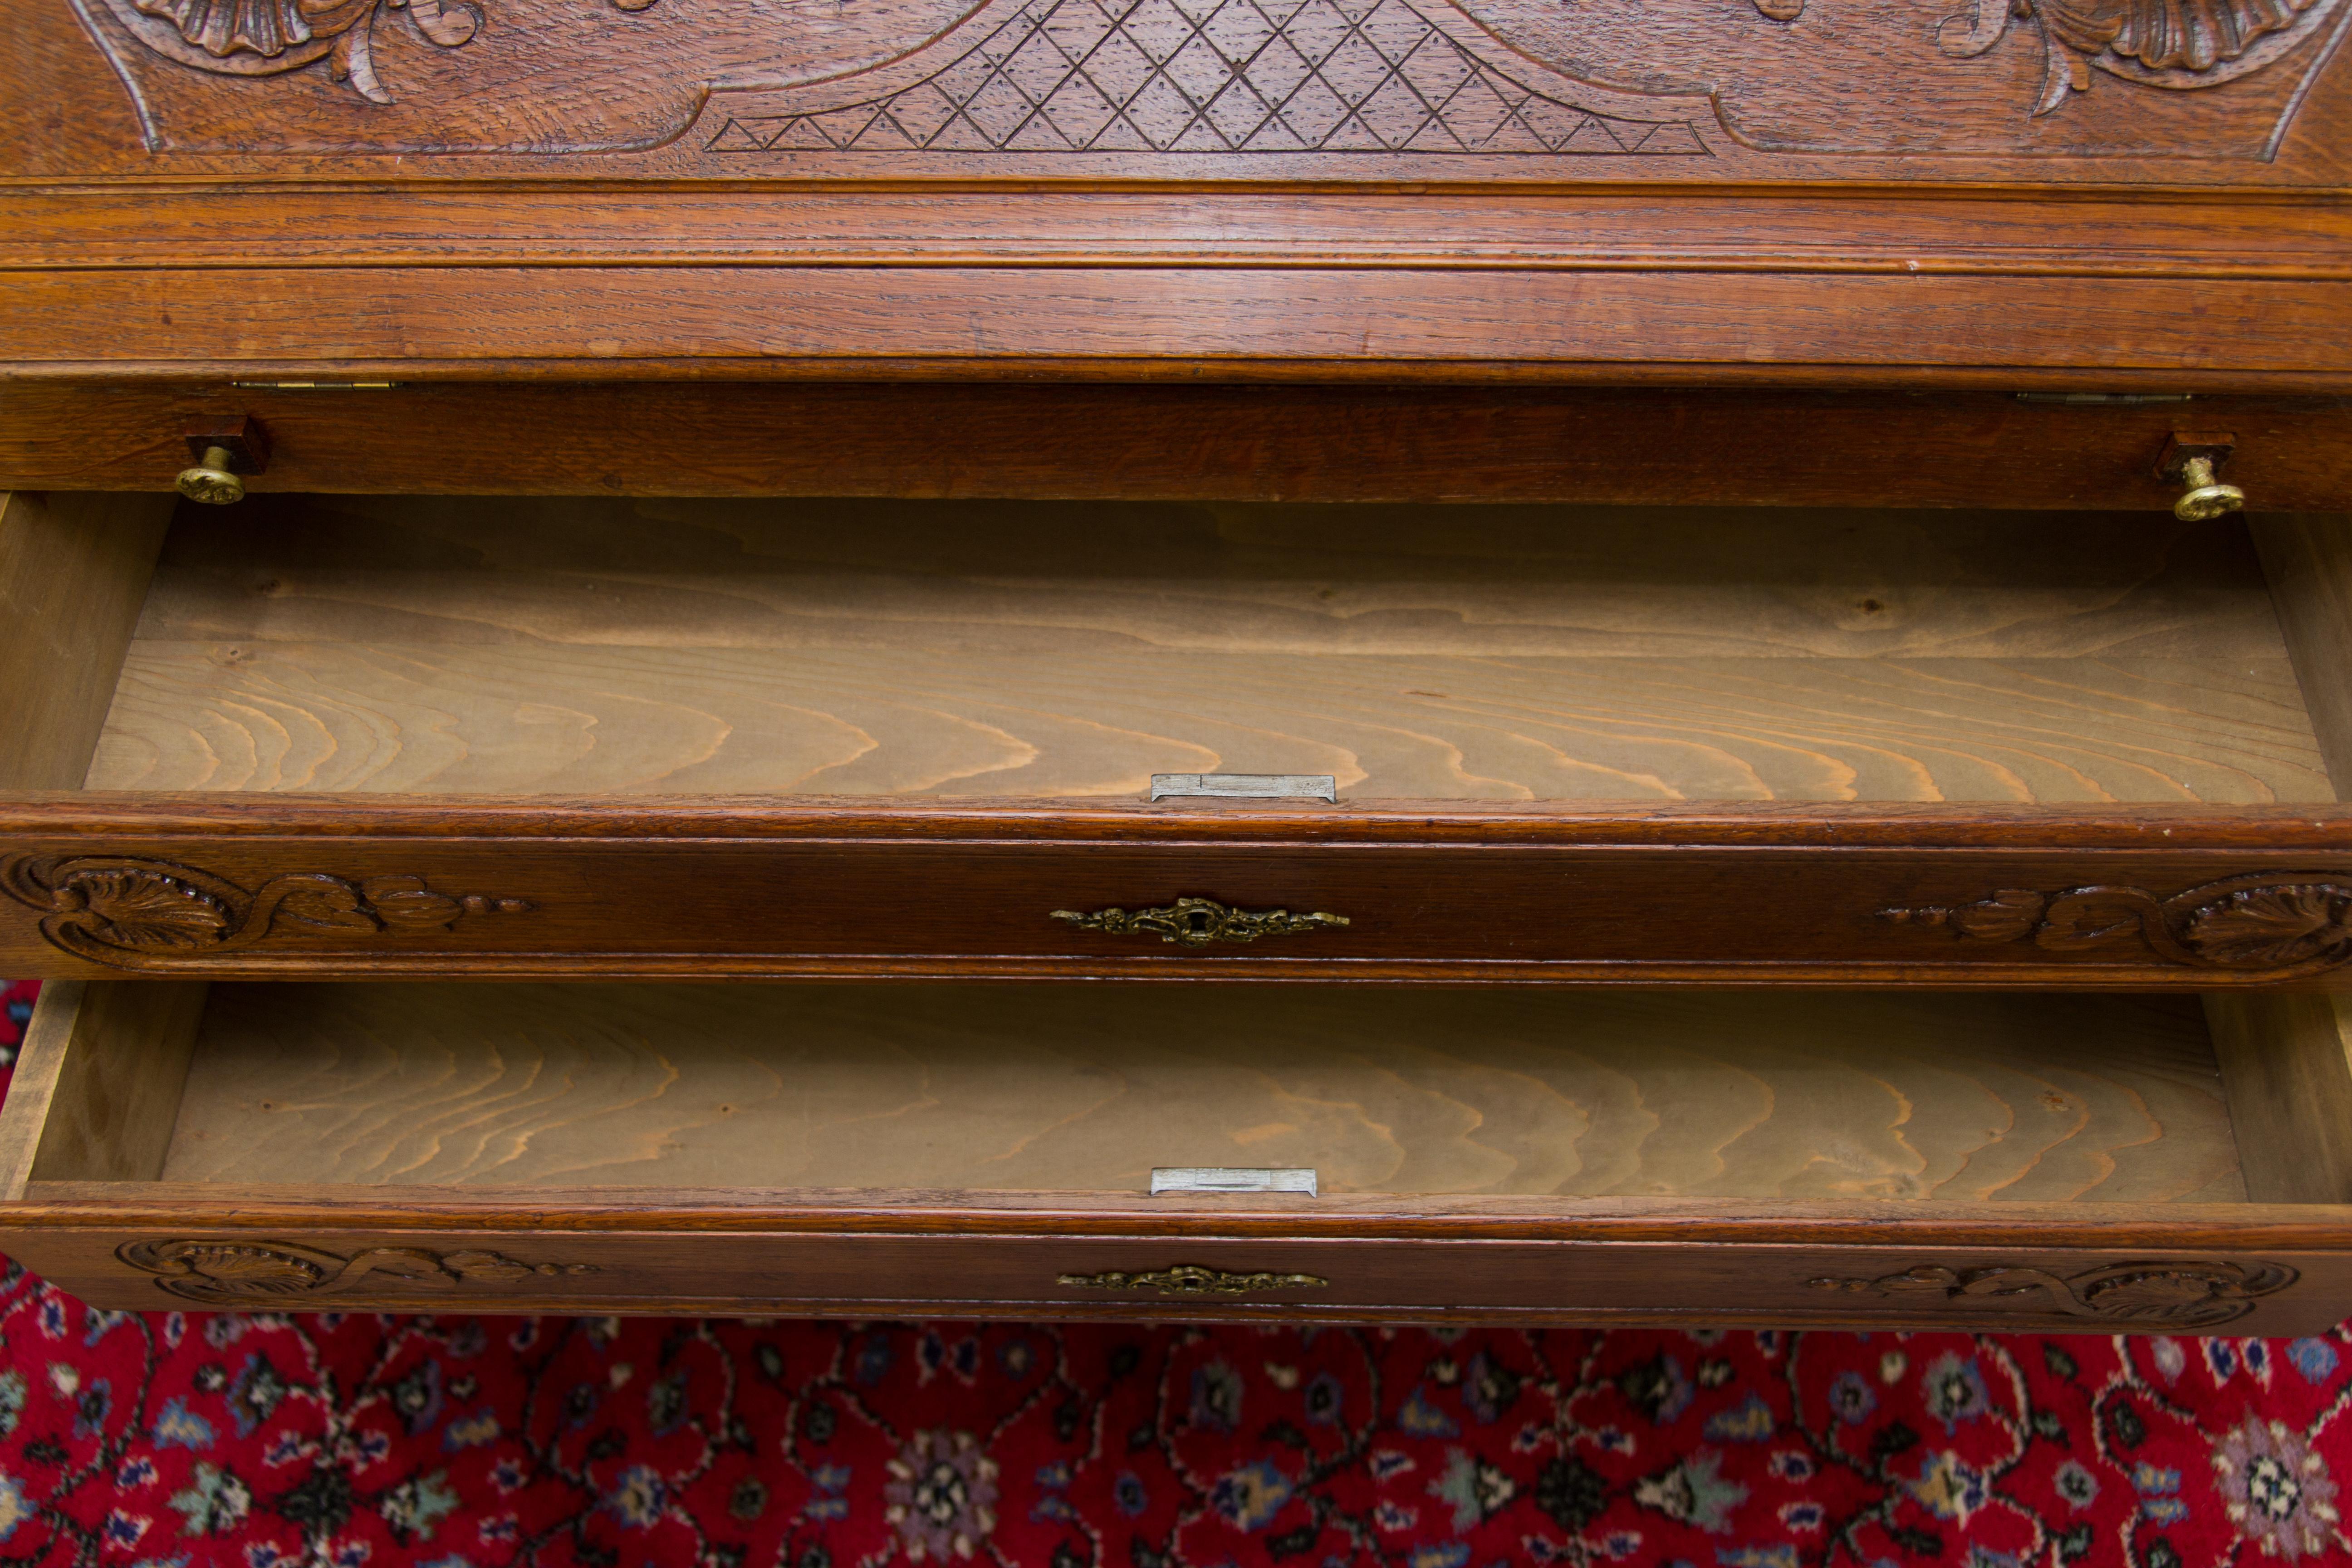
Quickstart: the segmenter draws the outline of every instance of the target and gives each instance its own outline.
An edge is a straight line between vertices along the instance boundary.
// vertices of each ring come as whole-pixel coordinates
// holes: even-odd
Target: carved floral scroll
[[[1814,1289],[1897,1299],[1947,1301],[2015,1301],[2074,1317],[2109,1322],[2204,1329],[2231,1321],[2251,1311],[2256,1300],[2284,1289],[2298,1279],[2297,1271],[2281,1265],[2165,1261],[2119,1263],[2065,1277],[2032,1266],[2011,1265],[1960,1268],[1927,1265],[1879,1278],[1818,1278],[1808,1282]]]
[[[431,1251],[399,1247],[372,1248],[349,1256],[281,1241],[173,1239],[126,1243],[116,1253],[121,1262],[155,1277],[163,1291],[192,1301],[249,1308],[296,1307],[347,1290],[456,1292],[462,1288],[578,1276],[597,1271],[592,1264],[525,1263],[488,1250]]]
[[[42,914],[39,930],[51,945],[89,962],[133,970],[160,969],[247,949],[283,925],[308,931],[361,935],[444,931],[468,915],[523,913],[533,908],[527,900],[475,894],[453,896],[432,889],[418,877],[379,877],[355,882],[320,872],[276,876],[253,891],[214,874],[167,862],[110,857],[45,858],[20,856],[0,864],[0,892]]]
[[[2049,952],[2073,952],[2137,939],[2169,962],[2199,968],[2264,973],[2281,976],[2315,973],[2352,960],[2352,885],[2319,875],[2294,878],[2253,875],[2202,885],[2166,899],[2136,887],[2086,886],[2053,892],[2001,889],[1971,904],[1883,909],[1879,918],[1891,923],[1947,928],[1963,939],[1997,942],[2028,941]]]

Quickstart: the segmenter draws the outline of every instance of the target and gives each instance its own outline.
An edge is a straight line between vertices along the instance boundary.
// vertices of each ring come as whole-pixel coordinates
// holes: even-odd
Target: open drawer
[[[16,497],[0,539],[0,592],[20,605],[0,629],[0,973],[52,976],[705,978],[740,975],[1580,980],[2152,988],[2336,983],[2352,949],[2352,819],[2330,779],[2352,776],[2352,524],[2321,516],[2181,523],[2166,515],[1227,504],[259,497],[224,511],[137,497]],[[1336,799],[1148,798],[1155,774],[1328,775]]]
[[[5,1250],[95,1306],[514,1310],[1622,1321],[2316,1333],[2352,1309],[2352,1087],[2338,1004],[2323,994],[2184,995],[991,985],[467,985],[62,982],[45,990],[0,1126]],[[1320,1192],[1149,1192],[1157,1167],[1313,1171]]]

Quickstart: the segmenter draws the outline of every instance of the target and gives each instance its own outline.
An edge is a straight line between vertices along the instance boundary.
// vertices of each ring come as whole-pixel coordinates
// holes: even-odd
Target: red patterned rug
[[[914,1561],[1092,1568],[1262,1564],[1450,1568],[1551,1563],[1730,1568],[2200,1564],[2349,1562],[2335,1477],[2351,1468],[2352,1344],[2343,1331],[2297,1342],[1892,1334],[1255,1329],[96,1312],[11,1268],[0,1300],[0,1563],[479,1568],[504,1563],[817,1568]],[[32,996],[9,988],[0,1043],[14,1042]]]

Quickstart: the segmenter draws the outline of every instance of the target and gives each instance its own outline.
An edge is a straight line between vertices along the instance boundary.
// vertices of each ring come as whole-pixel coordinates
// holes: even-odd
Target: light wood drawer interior
[[[2347,1070],[2332,999],[2284,994],[2215,997],[1996,994],[1630,991],[1379,987],[248,984],[61,983],[43,1003],[24,1083],[6,1103],[19,1183],[117,1181],[231,1188],[624,1189],[777,1194],[855,1189],[914,1194],[1143,1195],[1154,1166],[1311,1168],[1328,1198],[1643,1198],[2093,1205],[2120,1216],[2151,1205],[2346,1201]]]
[[[99,1305],[454,1304],[493,1310],[1276,1315],[1323,1318],[1877,1324],[2316,1331],[2352,1308],[2352,1079],[2342,1005],[2320,995],[2147,996],[1194,986],[291,984],[92,982],[47,988],[0,1121],[1,1218],[14,1253]],[[1319,1193],[1149,1193],[1161,1166],[1315,1171]]]
[[[2301,587],[2341,543],[2332,522],[2182,523],[2162,515],[1101,503],[262,497],[225,510],[184,507],[172,525],[82,779],[89,789],[512,794],[746,793],[919,797],[1134,798],[1155,773],[1331,773],[1348,800],[2285,803],[2329,801],[2341,683],[2296,679],[2343,647],[2342,608]]]

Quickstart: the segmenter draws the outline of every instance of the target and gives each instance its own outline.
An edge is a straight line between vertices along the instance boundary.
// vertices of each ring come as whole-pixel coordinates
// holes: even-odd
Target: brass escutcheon
[[[1326,912],[1295,914],[1288,910],[1244,911],[1212,900],[1187,897],[1167,906],[1133,910],[1115,907],[1093,912],[1057,909],[1049,917],[1082,930],[1114,935],[1155,935],[1165,942],[1202,948],[1218,942],[1247,943],[1265,936],[1303,934],[1350,925],[1349,918]]]
[[[1214,1269],[1202,1266],[1180,1264],[1158,1270],[1140,1272],[1108,1271],[1092,1275],[1061,1274],[1056,1281],[1065,1287],[1126,1291],[1148,1290],[1173,1296],[1240,1295],[1294,1289],[1328,1289],[1328,1279],[1308,1274],[1245,1273]]]

